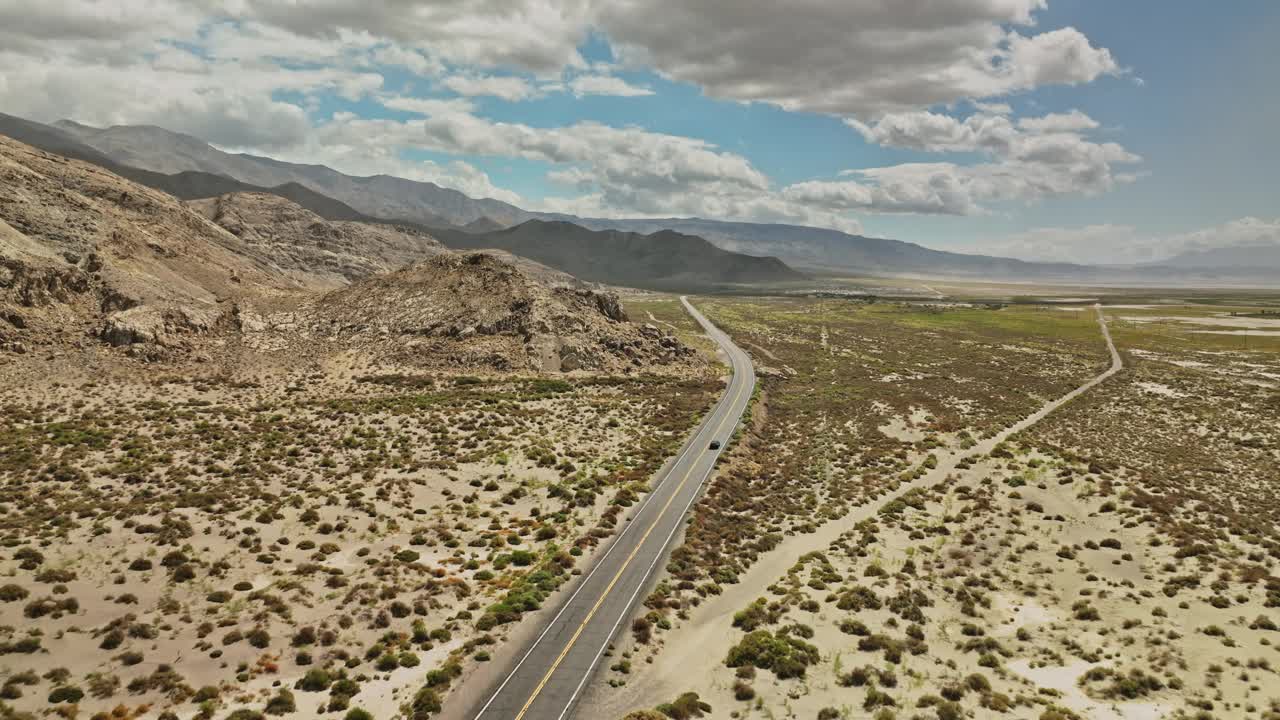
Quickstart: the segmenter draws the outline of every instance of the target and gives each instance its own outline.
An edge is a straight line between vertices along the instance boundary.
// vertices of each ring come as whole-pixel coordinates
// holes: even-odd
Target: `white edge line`
[[[550,630],[571,605],[573,601],[612,552],[622,541],[627,532],[638,525],[629,519],[627,527],[617,536],[587,575],[578,585],[520,660],[477,713],[474,720],[479,720],[497,698],[501,692],[540,644]],[[696,431],[685,450],[677,457],[662,480],[646,495],[645,499],[631,519],[637,518],[644,510],[652,499],[671,476],[672,472],[692,449],[699,445],[695,441],[710,425],[709,421]],[[726,392],[708,416],[708,420],[714,417],[720,404],[729,399],[728,388]],[[682,301],[687,303],[682,296]]]
[[[679,515],[677,521],[668,534],[624,608],[618,619],[610,630],[603,643],[558,717],[558,720],[563,720],[585,685],[586,681],[593,673],[599,661],[621,623],[631,612],[635,601],[640,591],[646,587],[649,579],[657,563],[665,554],[668,546],[675,534],[684,524],[685,518],[691,506],[701,493],[703,485],[714,470],[722,450],[716,452],[715,458],[699,482],[696,489]],[[741,419],[734,423],[735,430]]]

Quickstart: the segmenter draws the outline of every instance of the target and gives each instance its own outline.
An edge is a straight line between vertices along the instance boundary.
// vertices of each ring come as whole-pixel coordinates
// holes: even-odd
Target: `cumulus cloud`
[[[442,84],[449,89],[463,96],[490,96],[511,102],[525,100],[538,95],[537,90],[523,78],[516,76],[454,75],[443,79]]]
[[[577,96],[593,95],[600,95],[626,97],[633,97],[653,95],[653,91],[647,88],[632,85],[620,78],[608,75],[582,75],[574,78],[568,85],[569,89]]]
[[[647,131],[637,127],[613,127],[588,121],[550,129],[494,121],[475,115],[462,106],[419,107],[423,118],[403,122],[343,116],[319,128],[316,145],[322,148],[349,148],[356,157],[377,152],[376,148],[407,147],[453,154],[527,159],[551,164],[547,179],[576,194],[569,196],[553,196],[525,207],[590,216],[693,216],[817,225],[858,232],[861,224],[840,212],[796,202],[771,189],[768,178],[743,157],[698,139]],[[394,102],[407,110],[408,103]]]
[[[1012,120],[1008,115],[979,112],[963,119],[926,110],[887,114],[871,124],[852,119],[845,121],[871,143],[928,152],[980,153],[990,157],[991,161],[965,165],[948,162],[922,163],[846,171],[849,180],[804,182],[787,189],[792,198],[826,207],[889,213],[974,215],[988,212],[987,203],[1035,201],[1070,194],[1098,194],[1137,177],[1134,173],[1116,171],[1114,166],[1135,164],[1142,159],[1116,143],[1092,141],[1084,134],[1099,127],[1098,123],[1084,113],[1076,111]]]
[[[583,67],[585,62],[577,51],[589,28],[592,9],[589,0],[509,0],[505,2],[471,2],[467,0],[441,0],[430,2],[405,2],[401,0],[370,0],[356,4],[345,0],[313,0],[286,4],[271,0],[228,0],[228,15],[265,22],[300,36],[330,40],[340,31],[365,34],[423,51],[452,65],[486,68],[509,67],[547,75],[558,74],[564,67]]]
[[[15,0],[0,6],[0,46],[13,51],[52,56],[67,53],[126,61],[163,40],[203,43],[219,58],[267,57],[332,61],[352,54],[399,64],[423,75],[445,67],[516,69],[550,79],[568,69],[589,69],[577,49],[593,29],[603,33],[623,60],[652,67],[671,79],[693,83],[714,97],[775,103],[785,108],[871,118],[887,112],[923,109],[967,99],[981,100],[1052,84],[1082,84],[1122,70],[1110,53],[1070,26],[1034,34],[1034,16],[1048,0],[941,0],[922,13],[916,4],[891,0],[812,0],[801,5],[711,0],[693,3],[670,0],[511,0],[502,3],[443,0],[436,2],[317,0],[287,3],[270,0],[118,0],[114,2]],[[639,91],[607,76],[584,75],[579,85],[629,94]]]
[[[244,65],[237,62],[198,63],[182,51],[171,50],[120,68],[103,63],[89,64],[50,59],[41,61],[0,50],[0,68],[5,79],[0,85],[0,105],[8,112],[47,122],[66,117],[96,125],[131,124],[154,124],[198,136],[214,144],[270,148],[284,147],[301,141],[311,128],[303,107],[274,98],[275,93],[283,91],[305,94],[328,92],[355,99],[376,91],[382,84],[382,75],[336,69],[285,70],[274,66]]]
[[[1130,225],[1100,224],[1071,228],[1053,227],[1033,229],[974,246],[971,250],[1036,261],[1056,261],[1101,264],[1124,264],[1158,262],[1183,253],[1231,247],[1280,246],[1280,218],[1270,219],[1247,217],[1210,227],[1187,232],[1161,235],[1145,233]]]
[[[431,180],[490,197],[514,198],[469,163],[406,163],[400,149],[419,148],[459,155],[522,158],[550,164],[549,180],[581,194],[546,202],[585,206],[606,214],[686,214],[809,223],[856,230],[850,211],[979,214],[1001,200],[1031,200],[1071,192],[1097,192],[1133,176],[1110,168],[1135,159],[1118,146],[1087,139],[1097,124],[1080,112],[1014,120],[1009,106],[990,99],[1048,84],[1078,84],[1121,71],[1111,54],[1071,27],[1036,33],[1033,21],[1047,0],[936,0],[926,13],[898,0],[814,0],[799,5],[673,0],[512,0],[505,2],[371,0],[357,5],[343,0],[115,0],[15,0],[0,4],[0,108],[43,121],[68,116],[94,125],[156,123],[225,146],[333,164],[349,172],[384,172]],[[654,94],[613,74],[638,62],[716,97],[840,115],[872,142],[933,152],[983,152],[990,161],[973,165],[942,162],[856,170],[835,181],[810,181],[779,189],[744,157],[695,138],[582,122],[548,129],[482,118],[470,98],[488,96],[515,102],[556,93],[634,97]],[[327,121],[314,113],[334,96],[353,102],[373,98],[388,108],[419,116],[407,122],[377,121],[342,115]],[[461,98],[414,97],[411,84],[384,87],[386,67],[399,67]],[[587,63],[577,51],[592,31],[609,41],[618,63]],[[961,120],[929,109],[967,99],[978,112]]]
[[[1050,84],[1079,84],[1122,71],[1108,49],[1096,47],[1074,27],[1027,35],[1008,26],[1031,27],[1034,12],[1044,8],[1047,0],[941,0],[922,12],[919,4],[894,0],[819,0],[803,3],[743,3],[736,0],[707,0],[692,3],[667,0],[630,0],[602,3],[596,20],[622,56],[634,64],[650,65],[669,78],[698,85],[712,96],[736,100],[769,102],[789,109],[863,117],[1004,95]]]
[[[711,144],[695,138],[650,132],[637,127],[617,128],[593,122],[581,122],[562,127],[538,128],[522,124],[497,122],[468,113],[445,113],[428,117],[421,124],[421,133],[416,142],[423,147],[450,153],[521,158],[557,164],[577,165],[595,181],[610,185],[654,189],[688,188],[691,183],[718,182],[761,191],[769,186],[767,179],[743,156],[719,150]]]

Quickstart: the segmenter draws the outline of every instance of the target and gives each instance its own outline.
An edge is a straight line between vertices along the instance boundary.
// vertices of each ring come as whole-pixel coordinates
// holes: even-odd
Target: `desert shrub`
[[[847,618],[840,621],[839,628],[844,633],[857,636],[865,636],[871,634],[866,625],[860,621]]]
[[[118,658],[123,665],[128,666],[134,666],[139,664],[143,661],[144,657],[141,652],[133,651],[128,651],[121,654]]]
[[[851,588],[839,594],[837,601],[837,608],[841,610],[853,611],[870,610],[879,610],[882,606],[882,602],[874,592],[868,588],[859,585]]]
[[[772,619],[767,607],[767,602],[765,598],[759,598],[753,602],[745,609],[734,614],[733,619],[733,626],[748,632],[754,631],[763,625],[770,623]]]
[[[937,713],[938,720],[962,720],[965,716],[964,712],[960,705],[955,702],[949,701],[945,701],[938,704],[934,711]]]
[[[700,700],[698,694],[693,692],[685,692],[678,697],[673,702],[660,705],[655,709],[672,720],[688,720],[703,717],[705,713],[709,713],[712,709],[710,705]]]
[[[5,602],[13,602],[23,600],[29,596],[29,591],[19,585],[13,584],[7,584],[0,587],[0,601]]]
[[[293,693],[291,691],[281,688],[278,693],[269,700],[264,710],[267,715],[282,715],[292,713],[296,711],[296,705]]]
[[[652,624],[646,617],[637,617],[632,624],[632,629],[633,635],[637,643],[642,644],[646,644],[651,640],[652,634]]]
[[[299,629],[292,639],[291,644],[295,647],[301,647],[313,644],[317,641],[317,636],[315,628],[310,626],[305,626]]]
[[[1263,615],[1259,615],[1250,623],[1249,628],[1253,630],[1257,630],[1276,631],[1278,628],[1276,623],[1268,617]]]
[[[77,687],[73,686],[59,686],[52,691],[48,698],[49,703],[53,704],[62,703],[77,703],[84,697],[84,692]]]
[[[121,682],[118,677],[111,673],[90,673],[87,677],[87,684],[91,695],[96,698],[103,699],[113,696],[117,691]]]
[[[250,644],[255,648],[264,649],[270,645],[270,634],[264,629],[260,627],[254,629],[246,636]]]
[[[968,688],[976,692],[988,692],[992,689],[990,683],[986,676],[980,673],[974,673],[966,677],[965,683]]]
[[[758,630],[747,634],[740,642],[729,650],[725,663],[728,667],[739,667],[745,665],[752,665],[758,668],[770,670],[781,679],[803,676],[808,665],[817,663],[821,657],[817,648],[799,639],[785,636],[777,636],[766,630]]]
[[[881,707],[892,707],[896,705],[896,702],[892,696],[873,687],[870,687],[864,699],[863,708],[868,711]]]
[[[1164,684],[1157,678],[1138,668],[1131,669],[1126,673],[1103,667],[1095,667],[1085,673],[1080,680],[1081,685],[1104,681],[1110,681],[1095,692],[1107,700],[1133,700],[1164,689]]]
[[[207,685],[198,689],[194,694],[191,699],[193,703],[203,703],[207,701],[219,699],[221,692],[217,686]]]
[[[61,569],[47,569],[34,576],[37,582],[52,584],[64,584],[72,581],[77,578],[77,573],[71,570]]]
[[[327,671],[323,669],[318,668],[309,670],[295,685],[295,688],[307,692],[320,692],[328,689],[332,683],[332,679]]]
[[[411,705],[412,720],[425,720],[432,714],[440,711],[442,706],[439,695],[436,690],[429,686],[420,689],[415,695]]]
[[[119,647],[123,642],[125,638],[124,633],[118,629],[113,629],[106,633],[103,637],[99,645],[100,649],[113,650]]]

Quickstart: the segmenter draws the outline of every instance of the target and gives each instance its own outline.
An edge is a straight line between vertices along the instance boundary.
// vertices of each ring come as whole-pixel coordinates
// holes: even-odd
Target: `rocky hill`
[[[358,348],[391,365],[488,367],[500,370],[555,372],[589,369],[614,372],[691,361],[692,351],[654,327],[630,322],[615,295],[579,288],[546,286],[503,257],[487,253],[442,254],[393,273],[373,275],[348,287],[321,295],[296,311],[241,317],[249,341],[261,349],[296,346],[308,340],[332,347]]]
[[[457,256],[419,229],[324,219],[276,195],[244,192],[189,204],[86,163],[57,156],[0,136],[0,365],[33,351],[83,350],[98,358],[244,363],[248,355],[266,362],[321,363],[339,355],[365,364],[557,371],[618,371],[692,364],[691,352],[656,328],[629,323],[613,295],[573,286],[574,280],[530,261],[486,253]]]
[[[0,297],[7,323],[0,324],[0,341],[15,349],[25,345],[17,336],[76,339],[89,335],[118,346],[141,342],[179,346],[183,336],[209,332],[226,323],[236,302],[249,297],[268,299],[296,290],[299,285],[244,251],[242,242],[167,194],[133,183],[92,165],[49,154],[0,136]]]
[[[265,193],[232,193],[210,199],[190,201],[186,205],[245,242],[244,251],[270,264],[285,274],[308,285],[322,284],[336,286],[377,273],[384,273],[447,251],[439,242],[423,231],[407,227],[351,221],[328,221],[304,208],[277,195]]]

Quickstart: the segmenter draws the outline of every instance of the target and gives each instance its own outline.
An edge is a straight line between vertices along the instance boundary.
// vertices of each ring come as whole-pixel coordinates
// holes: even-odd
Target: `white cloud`
[[[426,116],[456,113],[471,113],[476,105],[471,100],[464,98],[427,98],[396,96],[380,98],[380,103],[385,107]]]
[[[583,75],[574,78],[568,85],[569,89],[577,96],[593,95],[601,95],[627,97],[647,96],[655,94],[650,89],[631,85],[621,78],[607,75]]]
[[[1183,253],[1220,248],[1263,245],[1280,246],[1280,218],[1270,220],[1251,217],[1246,217],[1211,227],[1188,232],[1159,235],[1144,233],[1129,225],[1101,224],[1071,228],[1050,227],[1033,229],[967,248],[974,252],[983,252],[1034,261],[1055,261],[1100,264],[1124,264],[1158,262]]]
[[[1093,130],[1101,125],[1096,121],[1078,110],[1073,110],[1067,113],[1058,113],[1050,114],[1040,117],[1025,117],[1018,120],[1018,127],[1024,130],[1041,133],[1064,132],[1077,132]]]
[[[852,119],[845,121],[871,143],[928,152],[962,152],[987,154],[993,161],[966,165],[951,163],[921,163],[846,171],[861,180],[817,181],[798,184],[788,190],[794,198],[828,207],[875,212],[972,215],[988,212],[987,203],[1026,202],[1070,194],[1097,194],[1139,177],[1134,173],[1116,172],[1113,166],[1135,164],[1142,159],[1115,143],[1093,141],[1084,135],[1100,125],[1082,112],[1072,112],[1022,118],[1015,122],[1007,116],[980,112],[963,119],[926,110],[887,114],[871,124]]]
[[[538,94],[537,90],[524,79],[518,76],[454,75],[443,79],[442,84],[449,89],[463,96],[492,96],[511,102],[524,100],[534,97]]]
[[[488,68],[518,68],[539,74],[554,75],[566,67],[581,67],[586,64],[576,50],[585,38],[590,22],[591,4],[586,0],[508,0],[504,2],[471,2],[463,0],[442,0],[434,2],[405,2],[401,0],[370,0],[356,4],[345,0],[312,0],[308,2],[282,3],[272,0],[243,0],[233,3],[236,16],[274,25],[299,36],[326,39],[341,31],[364,34],[425,52],[453,66]]]
[[[337,69],[288,70],[271,65],[246,65],[235,62],[208,62],[198,66],[189,54],[168,49],[150,60],[140,59],[124,66],[53,59],[40,60],[0,51],[0,107],[11,113],[47,122],[66,117],[96,125],[129,124],[154,124],[198,136],[214,144],[268,148],[282,147],[301,141],[311,126],[302,107],[272,97],[279,90],[307,95],[326,91],[354,99],[376,91],[382,84],[381,75]]]
[[[997,97],[1049,84],[1079,84],[1122,71],[1107,49],[1094,47],[1083,34],[1071,27],[1028,36],[1007,28],[1012,25],[1031,26],[1035,12],[1046,7],[1046,0],[943,0],[927,5],[897,0],[818,0],[802,3],[743,3],[738,0],[705,0],[691,3],[668,0],[633,0],[600,4],[597,22],[624,58],[633,64],[650,65],[671,79],[696,84],[713,97],[774,103],[785,108],[849,116],[872,117],[888,112],[922,109],[964,100]]]
[[[547,179],[577,193],[570,197],[550,197],[535,205],[526,202],[524,207],[592,216],[693,216],[817,225],[858,232],[860,223],[840,212],[796,202],[771,189],[768,179],[745,158],[693,138],[651,132],[632,127],[619,128],[588,122],[553,128],[494,122],[447,104],[436,108],[420,107],[426,117],[405,122],[341,116],[317,130],[314,146],[330,164],[352,171],[356,162],[390,164],[385,148],[416,148],[455,154],[529,159],[553,165]],[[347,165],[333,156],[339,152],[353,159]],[[489,196],[506,199],[487,190]]]
[[[928,111],[911,111],[884,115],[871,125],[855,119],[847,119],[846,123],[857,131],[869,142],[879,145],[931,152],[1004,152],[1010,147],[1018,131],[1006,116],[977,113],[963,120],[951,116]]]
[[[814,0],[799,5],[667,0],[512,0],[503,3],[312,0],[290,3],[262,0],[0,0],[0,108],[43,121],[68,116],[94,125],[155,123],[225,146],[333,164],[350,172],[384,172],[431,179],[485,196],[513,198],[471,164],[406,163],[400,149],[421,148],[460,155],[523,158],[553,165],[549,180],[578,190],[582,198],[547,201],[583,204],[607,214],[693,214],[855,227],[850,211],[979,214],[992,202],[1035,199],[1073,192],[1098,192],[1135,176],[1111,168],[1135,159],[1118,146],[1085,138],[1098,125],[1079,112],[1013,121],[1009,106],[985,100],[1047,84],[1080,83],[1121,71],[1109,53],[1072,28],[1033,34],[1034,17],[1047,0],[935,0],[927,13],[898,0]],[[778,190],[747,158],[698,139],[588,122],[545,128],[480,118],[470,97],[489,96],[517,102],[556,92],[631,97],[654,94],[614,75],[639,61],[674,80],[694,83],[711,96],[840,115],[871,141],[932,152],[978,152],[991,157],[980,164],[926,163],[857,170],[836,181],[811,181]],[[421,116],[405,123],[338,116],[328,123],[316,117],[332,95],[354,102],[373,97],[388,108]],[[462,98],[412,97],[414,84],[385,88],[382,70],[398,66]],[[591,32],[600,32],[617,52],[619,63],[586,63],[577,50]],[[968,99],[978,112],[962,121],[928,109]]]
[[[768,181],[747,159],[737,154],[721,151],[709,143],[694,138],[650,132],[636,127],[616,128],[593,122],[582,122],[555,128],[537,128],[522,124],[496,122],[470,114],[451,113],[431,116],[421,123],[422,135],[415,141],[423,147],[451,153],[521,158],[559,164],[579,165],[597,181],[610,185],[652,189],[665,188],[687,188],[691,183],[720,182],[756,190],[767,189]]]

